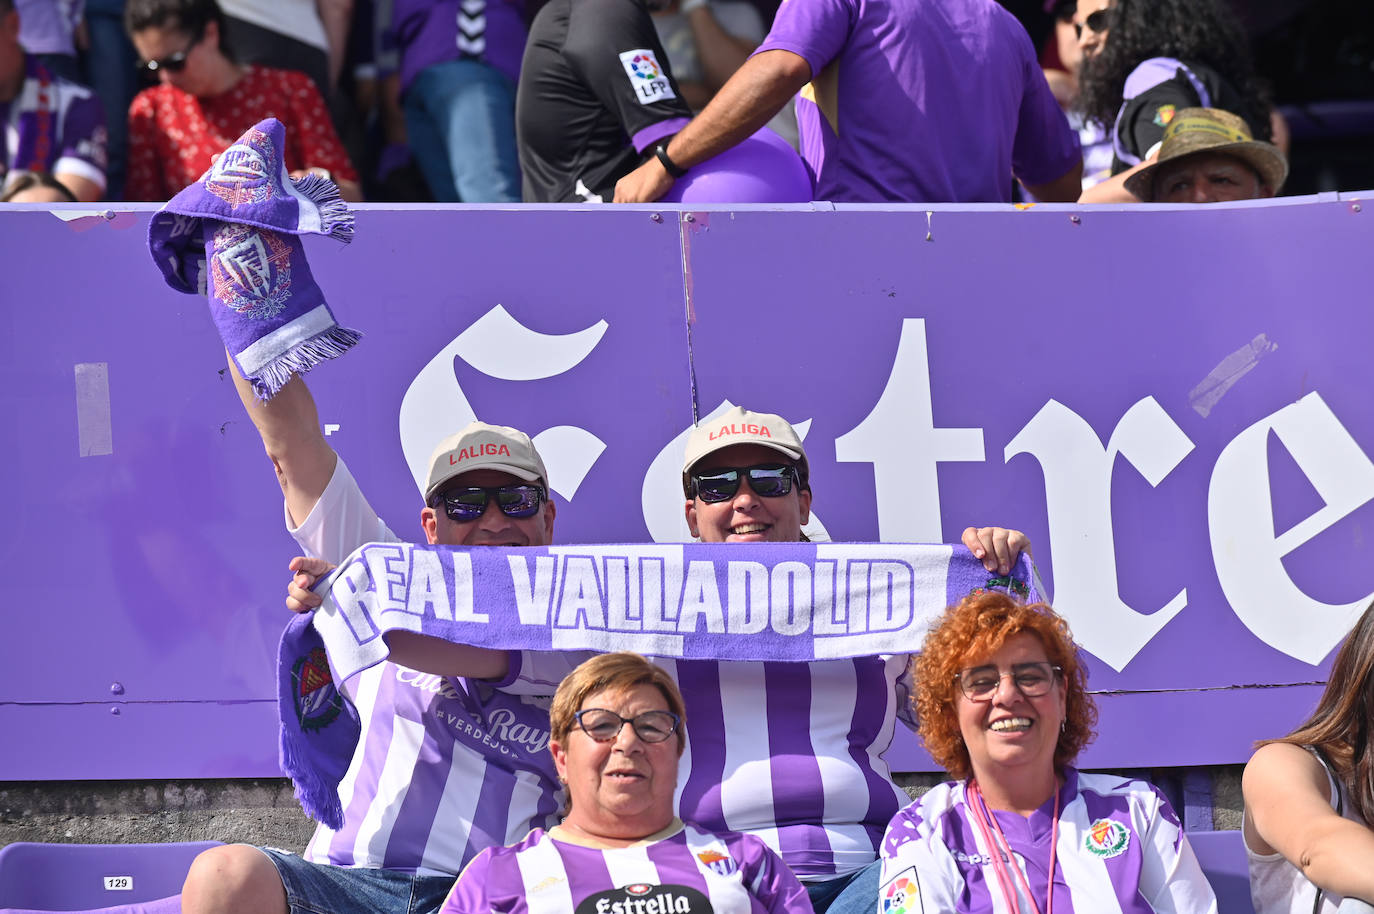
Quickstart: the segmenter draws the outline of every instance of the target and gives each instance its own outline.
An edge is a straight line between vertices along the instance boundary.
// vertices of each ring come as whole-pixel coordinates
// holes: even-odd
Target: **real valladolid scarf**
[[[326,600],[315,614],[293,618],[282,639],[279,658],[279,709],[282,721],[281,762],[308,814],[333,828],[342,825],[337,788],[360,734],[355,714],[335,688],[334,675],[343,680],[387,659],[386,631],[409,631],[453,642],[509,650],[632,650],[652,656],[702,660],[808,661],[917,651],[930,624],[945,608],[977,590],[998,589],[1030,603],[1044,599],[1042,585],[1025,555],[1009,577],[990,575],[966,548],[934,545],[799,543],[749,546],[692,544],[470,549],[402,544],[370,544],[361,548],[316,588]]]
[[[149,250],[169,285],[181,292],[207,295],[215,325],[242,375],[262,400],[274,396],[290,378],[348,350],[361,338],[359,332],[338,326],[310,272],[300,235],[322,234],[347,242],[352,238],[353,218],[332,182],[311,173],[297,180],[288,176],[283,159],[285,128],[271,117],[254,126],[226,150],[198,181],[181,191],[154,216],[149,228]]]

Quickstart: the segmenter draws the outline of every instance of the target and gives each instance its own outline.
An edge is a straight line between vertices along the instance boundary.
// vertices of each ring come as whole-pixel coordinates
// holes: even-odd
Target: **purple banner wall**
[[[367,335],[356,351],[309,376],[329,438],[394,531],[420,538],[415,470],[435,441],[474,415],[538,432],[558,504],[556,539],[568,543],[683,540],[678,474],[684,430],[729,402],[781,413],[806,431],[818,523],[834,540],[956,541],[966,524],[1014,525],[1031,534],[1038,567],[1087,650],[1102,713],[1101,735],[1082,761],[1089,767],[1242,762],[1254,739],[1283,732],[1312,705],[1334,646],[1370,597],[1374,510],[1374,409],[1369,408],[1367,342],[1374,334],[1366,269],[1374,226],[1353,200],[1328,197],[1188,210],[965,207],[900,210],[825,206],[685,212],[645,209],[361,209],[353,245],[309,241],[312,268],[342,321]],[[234,395],[204,303],[166,288],[143,249],[149,209],[72,219],[27,206],[0,212],[4,451],[0,459],[11,506],[0,540],[12,579],[0,668],[0,779],[231,777],[276,775],[273,661],[292,541],[285,532],[274,474]],[[896,768],[920,771],[931,763],[907,735],[893,751]]]

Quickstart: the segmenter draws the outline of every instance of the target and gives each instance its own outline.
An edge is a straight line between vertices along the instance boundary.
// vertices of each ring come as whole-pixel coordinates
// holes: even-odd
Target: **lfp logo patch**
[[[653,50],[648,49],[638,49],[622,52],[619,56],[633,90],[640,103],[645,105],[677,97],[665,69],[658,61]]]
[[[908,867],[881,888],[879,900],[879,914],[923,914],[923,904],[920,898],[919,883],[915,867]]]
[[[1118,856],[1126,851],[1129,845],[1130,833],[1126,826],[1114,820],[1104,818],[1093,822],[1084,840],[1084,849],[1101,858],[1110,858]]]
[[[1155,125],[1162,127],[1167,126],[1173,119],[1176,113],[1176,106],[1172,104],[1166,104],[1157,107],[1153,121]]]

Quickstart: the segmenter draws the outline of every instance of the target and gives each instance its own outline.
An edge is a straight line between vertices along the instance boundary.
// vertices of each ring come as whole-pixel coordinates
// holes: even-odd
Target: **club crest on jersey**
[[[635,883],[619,888],[593,894],[582,899],[575,907],[575,914],[712,914],[713,909],[707,897],[697,889],[685,885]]]
[[[619,57],[639,103],[646,105],[677,97],[672,85],[667,76],[665,68],[659,63],[653,50],[647,49],[638,49],[620,53]]]
[[[1084,840],[1084,849],[1101,858],[1112,858],[1124,853],[1129,846],[1130,832],[1123,824],[1114,820],[1103,818],[1092,823]]]
[[[1176,106],[1172,104],[1166,104],[1157,107],[1153,121],[1154,124],[1161,127],[1167,126],[1173,119],[1176,113]]]
[[[291,295],[291,251],[287,242],[274,233],[234,223],[224,223],[215,231],[213,256],[209,258],[214,297],[228,308],[251,319],[263,320],[275,317],[285,306]]]
[[[236,208],[242,205],[266,201],[275,194],[274,179],[278,171],[274,145],[266,133],[252,128],[244,138],[245,142],[236,143],[225,150],[210,168],[204,180],[206,189]]]
[[[879,914],[921,914],[924,908],[920,898],[919,883],[915,867],[908,867],[884,885],[879,894]]]
[[[738,870],[738,864],[733,858],[714,849],[708,849],[697,854],[697,859],[704,865],[714,872],[722,876],[730,876]]]
[[[334,721],[342,711],[342,699],[333,682],[325,650],[321,648],[314,648],[307,654],[297,659],[292,668],[292,689],[298,720],[303,731],[308,732],[320,730]]]

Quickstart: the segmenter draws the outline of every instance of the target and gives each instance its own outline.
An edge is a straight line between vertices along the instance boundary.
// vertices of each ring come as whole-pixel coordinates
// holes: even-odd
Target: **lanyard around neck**
[[[967,785],[968,804],[985,846],[989,849],[999,888],[1010,911],[1020,911],[1013,875],[1031,906],[1034,914],[1040,914],[1039,908],[1032,894],[1025,874],[1021,866],[1015,864],[1011,849],[999,824],[987,806],[976,780],[971,778]],[[1054,877],[1057,858],[1057,837],[1060,796],[1056,785],[1050,844],[1050,853],[1046,894],[1047,904],[1046,914],[1052,914]],[[1008,872],[1008,861],[1012,872]]]

